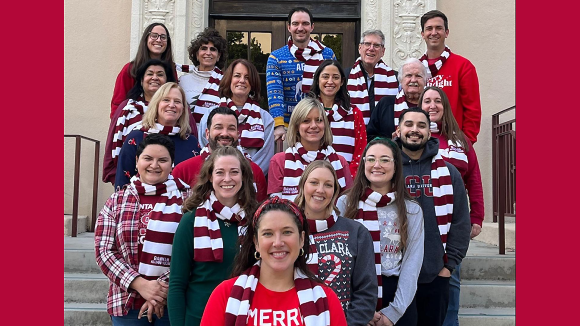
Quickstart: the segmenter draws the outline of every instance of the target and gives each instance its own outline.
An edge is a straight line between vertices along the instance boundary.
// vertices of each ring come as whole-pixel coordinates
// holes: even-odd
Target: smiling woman
[[[226,146],[215,149],[204,163],[199,174],[197,183],[193,188],[193,194],[184,204],[184,216],[176,232],[172,254],[176,260],[171,266],[171,277],[169,285],[168,303],[171,325],[199,325],[208,298],[216,286],[230,275],[233,260],[238,250],[237,239],[243,234],[248,216],[252,215],[257,206],[252,169],[248,160],[235,147]]]
[[[191,134],[191,128],[189,122],[189,113],[187,105],[184,101],[185,95],[182,89],[175,83],[171,82],[163,85],[157,90],[151,100],[149,107],[143,116],[143,120],[127,135],[120,151],[115,180],[115,186],[117,189],[128,183],[131,176],[135,174],[133,166],[135,165],[135,150],[141,141],[149,134],[158,133],[168,135],[175,145],[176,153],[174,165],[199,154],[200,148],[196,137]]]

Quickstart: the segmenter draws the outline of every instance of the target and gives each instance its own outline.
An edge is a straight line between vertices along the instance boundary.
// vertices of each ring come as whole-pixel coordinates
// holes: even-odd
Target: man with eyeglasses
[[[291,35],[288,40],[288,44],[283,47],[272,52],[268,58],[266,72],[267,91],[269,111],[275,121],[274,135],[276,140],[280,139],[284,140],[291,113],[298,102],[309,92],[314,73],[319,65],[326,59],[336,60],[335,54],[331,48],[324,46],[321,42],[311,39],[310,35],[314,28],[313,17],[309,10],[304,7],[296,7],[291,10],[288,16],[288,23],[287,28]]]
[[[360,55],[355,62],[350,72],[347,86],[351,100],[351,105],[355,106],[361,110],[365,123],[368,125],[372,112],[379,100],[385,96],[397,94],[399,85],[397,81],[396,72],[386,65],[382,58],[384,51],[385,36],[381,31],[376,29],[363,32],[358,49]]]
[[[449,299],[450,277],[452,272],[461,262],[467,251],[470,239],[471,225],[467,196],[461,175],[453,165],[444,161],[439,152],[439,140],[431,136],[429,115],[419,107],[413,107],[402,111],[396,132],[397,142],[402,149],[403,174],[408,192],[422,206],[424,221],[424,256],[415,296],[418,319],[417,325],[441,326],[445,320]]]
[[[447,17],[441,11],[432,10],[421,16],[421,34],[427,46],[427,52],[419,59],[431,72],[432,77],[427,81],[427,86],[437,86],[445,92],[450,102],[453,114],[460,128],[473,144],[477,141],[477,136],[480,130],[481,118],[481,107],[478,78],[475,67],[469,60],[452,52],[444,43],[449,34]]]

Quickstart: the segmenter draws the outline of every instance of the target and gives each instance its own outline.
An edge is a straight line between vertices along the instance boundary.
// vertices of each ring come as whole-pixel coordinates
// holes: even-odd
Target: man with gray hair
[[[367,125],[367,142],[377,137],[385,137],[390,139],[395,131],[401,112],[410,107],[420,107],[419,98],[423,90],[430,75],[428,71],[418,59],[414,58],[409,58],[401,65],[397,78],[402,88],[396,96],[384,96],[377,104],[371,115],[369,123]]]
[[[358,50],[360,55],[355,62],[350,72],[347,87],[351,100],[351,105],[357,107],[362,113],[366,125],[368,125],[371,116],[377,104],[383,97],[396,95],[398,91],[398,84],[396,76],[396,72],[386,65],[382,58],[384,51],[385,35],[379,30],[375,29],[366,31],[362,33]]]

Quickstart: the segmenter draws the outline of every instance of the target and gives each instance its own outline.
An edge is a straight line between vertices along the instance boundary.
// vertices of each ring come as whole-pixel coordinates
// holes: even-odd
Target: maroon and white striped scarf
[[[193,242],[194,250],[194,261],[199,262],[223,262],[223,242],[219,224],[217,219],[221,219],[222,221],[237,224],[238,228],[238,234],[240,237],[244,234],[246,222],[245,213],[237,202],[232,208],[222,205],[215,195],[213,190],[208,197],[196,210],[196,214],[194,222],[194,238]]]
[[[369,231],[372,237],[375,257],[375,266],[378,282],[378,293],[377,310],[382,309],[382,286],[381,267],[380,230],[378,218],[377,207],[383,207],[394,202],[395,198],[395,192],[390,192],[384,195],[374,191],[370,188],[367,188],[361,196],[358,205],[358,210],[357,215],[354,220],[364,225]]]
[[[297,293],[299,301],[299,309],[305,326],[330,326],[330,316],[328,300],[321,284],[311,280],[296,267],[294,270],[294,283]],[[246,326],[249,311],[257,284],[259,279],[261,260],[260,260],[238,277],[233,286],[226,305],[225,326]]]
[[[165,182],[154,185],[151,185],[141,182],[138,174],[131,178],[130,183],[136,190],[139,196],[160,196],[150,214],[139,263],[138,272],[145,278],[149,280],[157,279],[161,275],[170,269],[170,264],[172,245],[175,232],[182,216],[182,210],[183,198],[182,191],[190,187],[181,180],[175,178],[170,174]]]
[[[192,113],[196,123],[199,124],[205,114],[209,113],[212,109],[220,104],[220,99],[218,91],[220,82],[223,77],[222,71],[216,66],[213,71],[205,87],[202,91],[193,109]]]
[[[118,157],[126,136],[140,124],[143,115],[147,110],[149,103],[141,98],[138,100],[134,100],[130,99],[122,110],[121,116],[117,120],[114,131],[113,140],[112,158],[115,166],[117,165]]]
[[[395,99],[394,108],[394,123],[395,129],[399,124],[399,118],[403,110],[408,109],[409,107],[406,100],[406,96],[402,88],[397,95]]]
[[[304,61],[302,79],[302,93],[307,94],[309,93],[313,80],[314,73],[318,67],[324,60],[322,53],[325,47],[323,44],[318,41],[311,38],[306,48],[302,49],[298,48],[292,41],[291,37],[288,38],[288,46],[289,50],[293,56],[302,62]]]
[[[180,131],[180,127],[178,126],[165,126],[158,123],[156,123],[154,128],[149,128],[145,127],[141,124],[137,125],[135,129],[137,129],[146,133],[147,134],[157,133],[169,136],[177,135]]]
[[[350,163],[352,160],[355,149],[355,129],[354,114],[352,108],[347,111],[343,106],[339,106],[336,102],[330,110],[325,110],[329,121],[333,136],[333,148]]]
[[[337,221],[338,217],[334,211],[332,211],[330,216],[323,220],[315,220],[307,219],[309,227],[310,233],[309,238],[310,246],[309,255],[307,261],[307,266],[314,274],[318,276],[319,266],[319,261],[317,247],[313,235],[318,233],[323,232],[331,228]],[[325,282],[326,285],[330,286],[331,285]]]
[[[261,114],[259,103],[249,97],[247,99],[242,109],[238,111],[237,107],[231,99],[223,97],[220,106],[225,106],[237,112],[238,116],[238,129],[240,146],[247,148],[260,148],[264,146],[264,132],[265,128]]]
[[[423,64],[424,66],[430,70],[432,78],[436,76],[437,76],[438,72],[449,57],[451,53],[450,49],[446,46],[445,47],[445,48],[438,60],[433,63],[434,64],[429,65],[428,60],[427,53],[426,53],[419,59]]]
[[[450,173],[439,151],[432,159],[431,170],[431,178],[433,197],[434,208],[444,250],[446,250],[446,243],[447,237],[451,224],[453,213],[453,188]],[[445,253],[444,258],[444,262],[447,263],[447,256]]]
[[[347,87],[351,100],[351,104],[361,110],[366,125],[369,123],[371,113],[370,110],[368,87],[362,69],[362,62],[360,56],[355,62],[350,72],[348,80]],[[398,82],[393,70],[385,64],[382,59],[374,66],[374,100],[376,105],[381,98],[390,95],[396,95],[398,91]]]
[[[468,159],[466,153],[466,149],[468,146],[468,144],[464,145],[460,142],[454,143],[451,139],[447,139],[446,145],[444,144],[445,138],[440,132],[441,128],[440,123],[431,122],[430,128],[432,135],[440,140],[440,144],[439,153],[445,161],[450,163],[455,166],[462,176],[465,174],[468,169]]]
[[[308,164],[316,160],[325,160],[329,161],[337,173],[338,181],[341,188],[341,193],[346,188],[345,169],[340,161],[339,157],[332,146],[328,145],[326,148],[322,148],[315,152],[308,152],[299,141],[293,146],[288,148],[285,153],[285,159],[282,198],[292,200],[295,198],[298,193],[298,186],[300,178]]]

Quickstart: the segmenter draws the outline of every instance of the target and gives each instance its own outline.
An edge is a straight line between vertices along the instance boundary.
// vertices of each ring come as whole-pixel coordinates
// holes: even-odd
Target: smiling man
[[[477,136],[480,130],[481,118],[481,107],[478,78],[475,67],[469,60],[452,52],[444,43],[449,34],[447,17],[441,11],[433,10],[424,14],[421,19],[422,36],[427,46],[427,51],[420,59],[425,66],[431,71],[432,78],[428,79],[427,86],[437,86],[445,92],[449,99],[453,114],[460,128],[473,144],[477,141]]]
[[[401,89],[396,96],[384,96],[377,104],[370,117],[370,120],[367,125],[367,142],[377,137],[391,138],[394,131],[399,123],[399,116],[402,111],[410,107],[414,107],[419,106],[419,97],[425,86],[428,76],[428,71],[417,58],[409,58],[403,64],[400,69],[397,77],[401,87]]]
[[[398,91],[398,84],[396,74],[391,68],[386,65],[382,58],[384,51],[385,35],[379,30],[367,30],[362,35],[358,49],[360,55],[355,62],[350,72],[348,82],[348,89],[351,100],[351,104],[361,110],[365,123],[368,125],[372,112],[379,101],[385,96],[396,95]]]
[[[333,51],[318,41],[309,37],[314,28],[313,17],[309,10],[303,7],[296,7],[289,12],[287,29],[291,35],[286,46],[272,52],[268,58],[266,72],[267,91],[269,111],[275,121],[275,128],[274,132],[275,140],[285,139],[286,129],[295,105],[309,92],[314,73],[319,65],[326,59],[337,60]]]
[[[441,326],[445,320],[449,299],[449,285],[451,273],[461,262],[467,251],[470,239],[471,225],[466,192],[460,173],[452,164],[445,162],[439,153],[439,140],[431,136],[429,114],[416,106],[402,111],[396,133],[398,145],[402,148],[403,172],[407,189],[410,194],[422,206],[424,223],[424,257],[418,280],[416,303],[418,319],[417,325]]]

